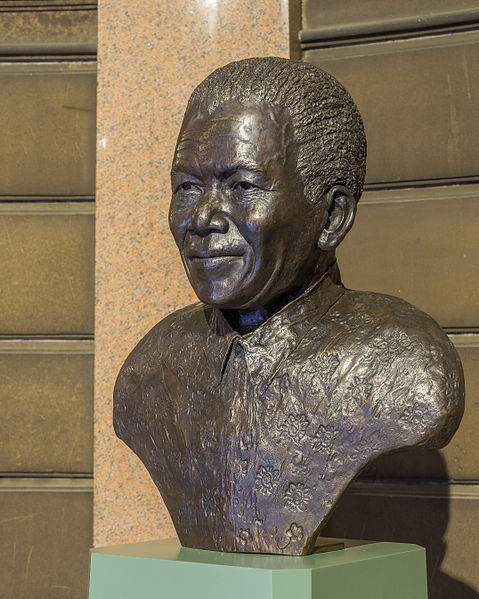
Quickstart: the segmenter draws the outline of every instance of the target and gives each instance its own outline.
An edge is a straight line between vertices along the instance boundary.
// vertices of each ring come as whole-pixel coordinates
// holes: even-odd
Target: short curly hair
[[[356,105],[348,92],[333,76],[312,64],[276,57],[246,59],[230,63],[214,71],[195,88],[188,102],[187,111],[200,108],[211,115],[220,105],[230,101],[242,103],[263,102],[286,109],[289,114],[295,135],[298,153],[297,165],[303,184],[306,197],[314,202],[334,185],[343,185],[350,189],[357,201],[361,197],[366,167],[366,140],[363,123]]]

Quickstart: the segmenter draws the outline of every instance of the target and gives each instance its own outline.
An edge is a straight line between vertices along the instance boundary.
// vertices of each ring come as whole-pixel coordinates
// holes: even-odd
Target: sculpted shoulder
[[[170,314],[160,321],[143,337],[129,354],[120,371],[120,375],[127,373],[133,374],[144,373],[151,368],[157,368],[159,360],[167,360],[170,354],[174,360],[174,352],[181,352],[182,347],[199,337],[205,336],[208,330],[208,324],[206,318],[208,308],[199,302],[180,309]]]
[[[402,299],[382,294],[347,290],[327,318],[336,334],[336,341],[349,359],[347,365],[349,377],[371,385],[371,401],[382,407],[384,415],[399,423],[401,434],[411,434],[412,444],[433,447],[441,447],[448,443],[458,426],[464,409],[464,380],[461,362],[453,345],[437,323],[429,316]]]
[[[428,315],[406,301],[397,297],[378,293],[357,291],[347,289],[345,293],[332,311],[332,319],[336,325],[342,325],[342,329],[351,331],[350,339],[352,343],[356,341],[366,346],[371,346],[371,339],[377,342],[382,339],[392,341],[399,336],[405,343],[408,339],[410,345],[418,352],[429,353],[431,344],[440,344],[443,351],[447,354],[451,351],[455,354],[455,349],[436,321]],[[372,346],[384,350],[386,345],[380,343]],[[390,351],[396,346],[393,342],[390,346]]]
[[[147,412],[152,404],[165,401],[163,392],[172,372],[181,371],[182,348],[194,345],[198,338],[206,334],[208,324],[205,315],[205,305],[197,303],[175,311],[157,323],[138,343],[130,353],[121,368],[115,383],[114,394],[114,425],[117,435],[127,443],[134,429],[138,437],[138,431],[146,429]]]

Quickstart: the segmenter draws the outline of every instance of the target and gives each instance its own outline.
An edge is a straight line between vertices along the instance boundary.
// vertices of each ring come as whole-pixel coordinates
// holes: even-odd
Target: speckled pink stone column
[[[193,295],[182,269],[167,223],[170,162],[183,111],[190,92],[211,70],[233,60],[251,56],[289,56],[288,0],[149,0],[145,2],[126,0],[99,0],[99,49],[96,265],[96,300],[94,528],[95,546],[173,536],[174,529],[160,496],[141,463],[114,435],[112,427],[112,390],[117,372],[132,347],[158,320],[177,308],[193,301]]]

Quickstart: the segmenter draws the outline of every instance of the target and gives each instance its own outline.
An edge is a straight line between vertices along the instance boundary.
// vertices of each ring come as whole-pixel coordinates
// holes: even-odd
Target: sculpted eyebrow
[[[180,141],[177,147],[181,147],[185,143],[197,143],[201,141],[201,135],[205,132],[199,129],[197,131],[190,129],[188,131],[189,136],[182,136]],[[232,138],[232,135],[229,131],[224,133],[215,133],[210,136],[210,139],[221,138]],[[255,145],[254,142],[247,138],[235,137],[235,139],[244,143],[248,145]],[[196,137],[190,137],[193,133],[193,135],[196,133],[200,134],[200,140]]]
[[[219,167],[220,177],[226,179],[235,174],[239,171],[248,171],[248,172],[260,175],[264,175],[264,171],[255,163],[237,162],[239,163],[229,164],[223,168]]]
[[[195,166],[190,165],[186,165],[179,163],[173,163],[171,170],[171,176],[178,176],[183,175],[190,176],[196,178],[200,178],[200,174],[199,169],[196,169]]]

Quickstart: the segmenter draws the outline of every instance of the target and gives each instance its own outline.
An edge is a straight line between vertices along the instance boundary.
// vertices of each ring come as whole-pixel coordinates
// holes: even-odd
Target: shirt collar
[[[219,385],[232,353],[233,346],[237,343],[243,347],[249,372],[255,385],[269,384],[279,371],[285,361],[301,342],[311,328],[312,321],[319,321],[339,299],[345,291],[341,283],[339,269],[335,261],[323,275],[316,280],[298,297],[286,305],[252,332],[242,336],[232,328],[220,309],[214,308],[209,312],[209,328],[211,332],[208,339],[208,352],[214,360],[213,371],[217,372],[217,380]]]

